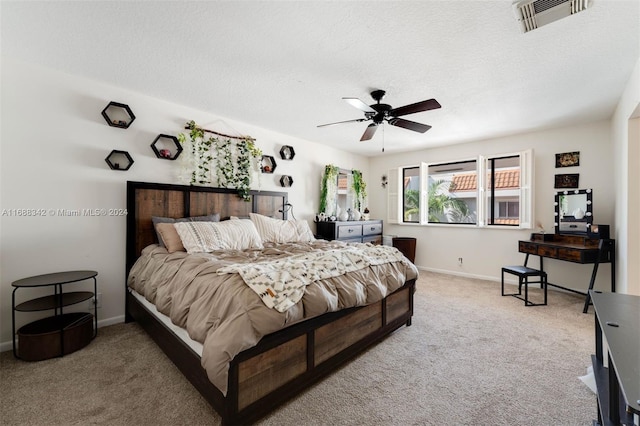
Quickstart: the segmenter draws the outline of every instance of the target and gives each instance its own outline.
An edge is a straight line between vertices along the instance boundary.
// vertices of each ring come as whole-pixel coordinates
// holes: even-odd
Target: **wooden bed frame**
[[[126,295],[126,322],[137,321],[196,388],[221,416],[223,424],[245,424],[254,422],[284,402],[295,396],[401,326],[411,324],[415,280],[410,280],[402,287],[382,300],[371,305],[326,314],[291,326],[262,338],[258,345],[237,355],[230,364],[227,396],[223,395],[209,380],[197,354],[151,313],[127,290]],[[128,181],[127,186],[127,236],[126,261],[127,275],[144,247],[157,241],[150,216],[175,217],[198,216],[219,213],[222,219],[232,216],[246,217],[251,212],[272,216],[279,214],[286,220],[283,206],[287,201],[287,192],[251,191],[251,202],[240,199],[235,190],[205,187],[136,182]]]

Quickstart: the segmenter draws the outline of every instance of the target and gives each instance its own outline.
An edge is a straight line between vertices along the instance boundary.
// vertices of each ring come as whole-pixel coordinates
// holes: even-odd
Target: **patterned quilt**
[[[314,251],[268,262],[245,264],[236,264],[218,269],[218,274],[238,273],[252,290],[261,297],[266,306],[284,312],[293,306],[303,297],[306,286],[313,282],[338,276],[374,265],[380,265],[385,263],[406,261],[403,255],[393,247],[367,244],[359,244],[326,251]]]

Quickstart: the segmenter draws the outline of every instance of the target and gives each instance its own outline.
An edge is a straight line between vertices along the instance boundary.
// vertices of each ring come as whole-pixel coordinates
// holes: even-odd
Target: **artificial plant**
[[[211,154],[211,146],[213,142],[213,138],[205,139],[205,135],[203,130],[197,127],[194,121],[186,123],[189,130],[189,141],[184,134],[178,134],[178,139],[181,144],[185,146],[185,155],[182,156],[182,163],[183,167],[187,172],[190,171],[190,183],[203,185],[211,183],[211,176],[210,163],[213,158]]]
[[[354,194],[354,206],[355,210],[360,211],[364,204],[367,196],[366,189],[366,183],[363,179],[362,172],[358,170],[354,169],[352,172],[352,187]]]
[[[333,203],[335,203],[335,196],[337,188],[337,179],[339,168],[331,164],[325,166],[324,172],[321,185],[320,205],[319,212],[330,215],[334,214],[333,208]]]
[[[252,178],[252,168],[257,170],[263,153],[255,144],[254,140],[250,138],[245,138],[236,143],[226,136],[222,139],[214,137],[205,139],[205,131],[197,126],[193,120],[187,123],[189,131],[189,139],[183,134],[178,135],[178,139],[187,149],[188,155],[184,156],[183,167],[190,172],[190,184],[211,184],[211,162],[214,161],[216,183],[219,188],[234,188],[238,190],[238,195],[246,201],[250,200],[250,190]],[[212,154],[212,148],[215,152],[215,158]]]

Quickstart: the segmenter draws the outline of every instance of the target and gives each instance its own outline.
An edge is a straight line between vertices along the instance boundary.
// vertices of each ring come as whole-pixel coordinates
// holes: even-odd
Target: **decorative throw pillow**
[[[193,221],[201,221],[218,222],[220,221],[220,217],[219,213],[215,213],[207,216],[202,216],[182,218],[177,218],[179,219],[164,217],[160,217],[152,216],[152,222],[156,231],[158,242],[161,247],[166,247],[166,245],[157,229],[157,224],[162,223],[171,223]]]
[[[173,253],[177,251],[186,251],[183,245],[180,237],[173,223],[158,223],[155,227],[157,233],[161,238],[166,248],[169,253]]]
[[[303,220],[285,220],[277,219],[254,213],[250,213],[250,220],[254,223],[259,234],[263,242],[283,243],[296,242],[307,242],[314,241],[315,237],[310,229],[307,221]]]
[[[229,220],[221,222],[178,222],[173,225],[178,233],[187,252],[191,253],[210,252],[216,250],[232,249],[241,250],[253,248],[264,248],[259,235],[253,223],[249,220]]]

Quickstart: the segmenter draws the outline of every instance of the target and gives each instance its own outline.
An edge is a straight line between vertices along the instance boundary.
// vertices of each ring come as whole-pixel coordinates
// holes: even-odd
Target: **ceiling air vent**
[[[515,0],[513,5],[516,16],[521,25],[522,32],[528,32],[547,24],[587,9],[590,6],[591,0]]]

